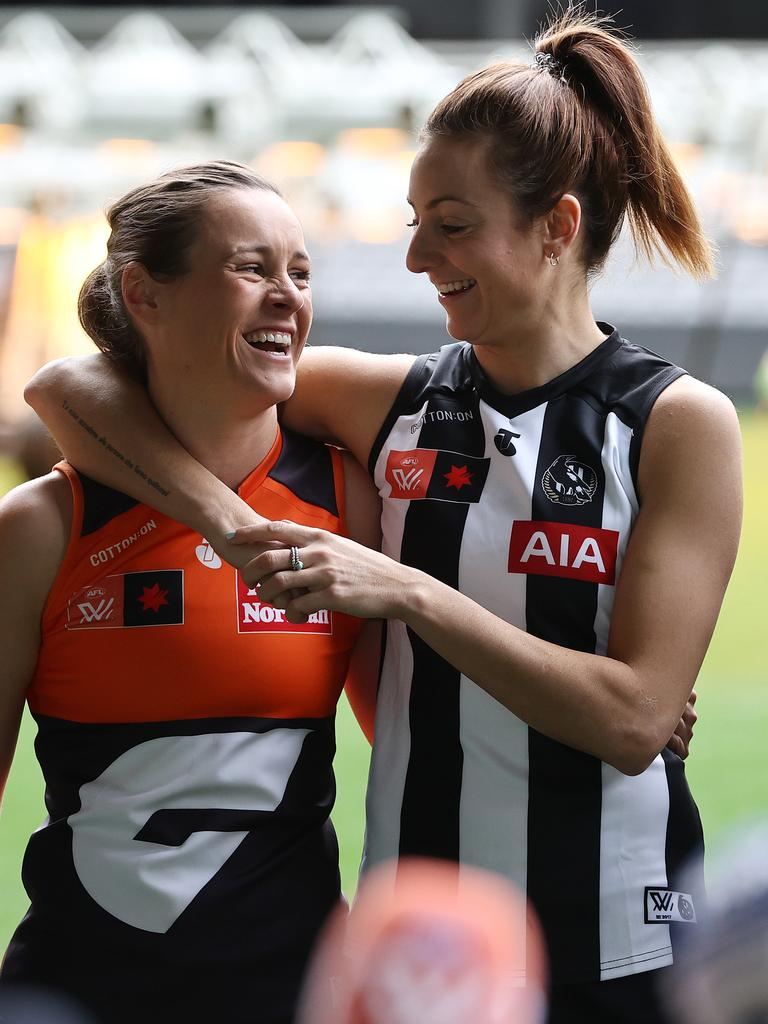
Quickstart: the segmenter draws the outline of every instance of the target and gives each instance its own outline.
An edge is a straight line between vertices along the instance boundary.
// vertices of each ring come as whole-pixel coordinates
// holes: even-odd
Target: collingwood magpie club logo
[[[590,466],[571,455],[561,455],[556,458],[542,476],[542,486],[545,493],[552,502],[564,505],[582,505],[591,501],[597,489],[597,474]]]

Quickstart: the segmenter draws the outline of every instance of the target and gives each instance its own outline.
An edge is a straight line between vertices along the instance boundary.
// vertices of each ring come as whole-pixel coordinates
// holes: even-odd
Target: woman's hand
[[[413,603],[423,573],[398,563],[380,553],[346,538],[288,521],[278,521],[239,529],[231,540],[233,544],[268,544],[272,547],[252,558],[242,570],[243,579],[250,588],[259,584],[262,599],[286,610],[288,621],[302,622],[307,615],[323,609],[344,612],[364,618],[401,618]],[[303,568],[297,571],[291,569],[291,546],[297,547]],[[306,592],[298,596],[291,595],[298,587]]]

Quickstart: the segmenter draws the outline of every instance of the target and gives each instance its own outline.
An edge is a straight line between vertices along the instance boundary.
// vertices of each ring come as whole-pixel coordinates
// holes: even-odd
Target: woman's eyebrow
[[[449,201],[456,202],[474,207],[478,205],[460,197],[448,194],[434,198],[427,202],[425,208],[429,211],[441,203]],[[406,199],[409,205],[413,206],[413,202],[409,199]]]
[[[248,243],[237,247],[230,253],[230,257],[251,253],[255,253],[259,254],[271,252],[271,247],[267,245],[255,243]],[[300,259],[310,262],[310,257],[304,250],[298,250],[293,253],[292,259]]]

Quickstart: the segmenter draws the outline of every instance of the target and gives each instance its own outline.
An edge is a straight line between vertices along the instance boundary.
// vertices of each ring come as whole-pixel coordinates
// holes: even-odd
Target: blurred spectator
[[[737,829],[710,858],[708,905],[696,928],[687,930],[675,966],[669,973],[668,1000],[681,1024],[765,1024],[768,1020],[768,824],[768,820]]]
[[[534,1024],[543,1020],[545,1008],[545,955],[539,926],[523,896],[503,879],[478,869],[430,860],[405,860],[373,869],[363,880],[351,914],[337,910],[321,938],[304,992],[299,1024]]]
[[[61,459],[61,453],[45,427],[36,414],[30,413],[14,424],[0,422],[0,454],[11,459],[20,466],[26,479],[33,479],[47,474],[55,463]]]

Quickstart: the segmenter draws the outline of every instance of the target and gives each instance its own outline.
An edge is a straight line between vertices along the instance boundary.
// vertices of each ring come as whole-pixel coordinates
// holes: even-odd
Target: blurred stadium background
[[[426,281],[405,272],[407,175],[420,123],[433,104],[466,73],[497,57],[531,58],[526,44],[546,11],[546,0],[408,0],[400,6],[348,5],[0,6],[0,449],[0,493],[20,479],[20,439],[27,424],[22,385],[42,363],[57,356],[92,350],[76,321],[76,295],[83,277],[101,259],[106,233],[101,210],[129,187],[175,165],[216,157],[244,160],[279,183],[304,222],[314,266],[315,343],[343,343],[381,351],[428,351],[446,341],[442,314]],[[747,514],[742,552],[699,688],[701,719],[688,769],[709,835],[718,834],[742,816],[768,809],[766,669],[759,638],[765,632],[766,508],[768,504],[768,159],[768,7],[763,0],[628,0],[600,5],[636,38],[659,120],[719,250],[719,278],[701,288],[665,269],[637,265],[624,241],[592,291],[595,315],[618,325],[625,336],[663,353],[727,392],[739,406],[745,433]],[[0,951],[26,907],[18,870],[25,839],[43,817],[42,783],[33,758],[31,722],[25,721],[0,825]],[[345,707],[340,715],[337,820],[347,892],[353,889],[360,846],[367,751]]]

